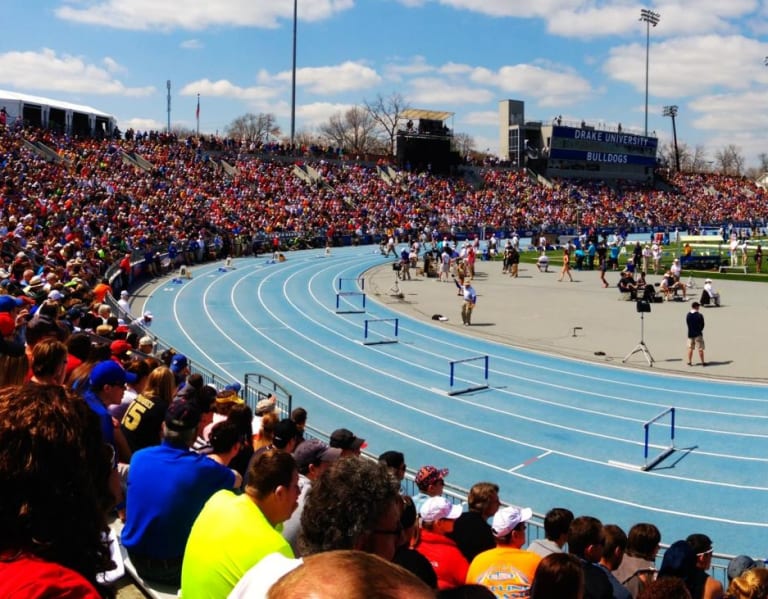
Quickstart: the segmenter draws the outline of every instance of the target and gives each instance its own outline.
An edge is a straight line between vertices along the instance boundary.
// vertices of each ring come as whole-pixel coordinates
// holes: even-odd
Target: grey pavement
[[[393,294],[395,275],[390,262],[382,258],[383,264],[366,272],[366,293],[392,309],[464,335],[478,336],[519,347],[617,366],[702,377],[743,380],[756,383],[767,383],[763,335],[768,308],[766,283],[716,279],[714,288],[721,293],[722,307],[700,308],[705,319],[706,367],[699,366],[696,352],[693,367],[687,366],[685,317],[692,301],[700,298],[705,277],[695,277],[686,302],[653,303],[651,313],[643,315],[644,341],[655,362],[650,369],[641,352],[622,361],[641,341],[641,319],[634,302],[620,300],[617,288],[618,272],[606,273],[610,288],[602,288],[598,271],[572,271],[574,282],[558,282],[559,268],[540,273],[534,264],[521,264],[518,279],[501,274],[502,262],[477,262],[473,284],[479,296],[471,327],[463,327],[460,314],[462,300],[453,282],[445,283],[421,276],[398,283],[402,299]],[[445,322],[431,320],[434,313],[449,317]],[[660,282],[661,276],[649,275],[648,283]],[[681,280],[688,281],[690,276],[684,272]]]

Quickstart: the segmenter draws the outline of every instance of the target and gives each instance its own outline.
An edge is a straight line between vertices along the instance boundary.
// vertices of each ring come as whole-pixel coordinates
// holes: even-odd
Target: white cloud
[[[106,69],[111,73],[125,72],[125,69],[115,60],[110,57],[105,57],[102,61]]]
[[[477,13],[492,17],[537,19],[543,21],[549,33],[569,38],[596,38],[611,35],[642,35],[645,31],[645,24],[639,22],[639,11],[641,6],[631,0],[604,0],[598,3],[593,0],[501,0],[433,0],[439,3],[459,10]],[[654,34],[664,37],[713,31],[727,32],[733,30],[732,20],[755,16],[756,0],[697,0],[694,9],[690,0],[668,0],[661,4],[649,0],[645,5],[661,13],[661,21]],[[397,0],[404,6],[419,7],[428,0]],[[761,19],[754,18],[757,27]]]
[[[16,51],[0,54],[0,83],[10,85],[18,89],[31,90],[46,90],[79,94],[146,96],[152,94],[155,90],[153,86],[137,87],[128,87],[113,77],[112,73],[121,70],[117,62],[108,57],[101,59],[107,69],[85,62],[84,58],[63,54],[58,56],[54,50],[45,48],[40,51]]]
[[[297,119],[300,119],[305,126],[315,127],[328,121],[330,117],[337,113],[343,113],[355,106],[353,104],[329,103],[312,103],[299,106],[296,108]]]
[[[542,107],[555,107],[568,105],[582,101],[595,94],[587,80],[575,73],[569,72],[564,68],[560,71],[529,64],[519,64],[511,66],[503,66],[496,72],[483,68],[474,69],[471,79],[475,82],[498,87],[501,91],[521,97],[532,98]]]
[[[498,127],[499,121],[499,113],[496,111],[479,111],[475,112],[471,112],[467,113],[461,118],[461,122],[469,125],[482,126],[491,126]]]
[[[309,92],[320,95],[328,95],[372,88],[381,83],[382,79],[375,70],[358,62],[347,61],[339,65],[318,67],[306,67],[297,69],[296,74],[297,85],[306,88]],[[263,71],[259,73],[259,81],[266,84],[275,81],[283,83],[290,83],[292,75],[291,71],[283,71],[273,76]]]
[[[768,78],[760,58],[768,54],[768,45],[739,35],[728,36],[708,35],[673,39],[650,45],[649,87],[651,94],[674,99],[690,96],[720,88],[726,90],[743,90],[756,83],[764,85]],[[633,44],[612,48],[603,68],[608,75],[617,80],[626,82],[639,91],[645,88],[645,44]]]
[[[85,3],[80,0],[63,0],[62,4],[55,12],[59,18],[80,23],[127,30],[171,30],[175,29],[200,30],[214,26],[275,28],[280,20],[293,20],[293,2],[289,0],[218,0],[214,2],[187,0],[97,0]],[[355,0],[314,0],[299,3],[298,18],[303,21],[320,21],[353,7]]]
[[[186,96],[194,96],[199,93],[202,96],[228,98],[249,101],[257,101],[268,100],[275,97],[279,91],[275,89],[263,86],[242,87],[234,84],[227,80],[211,81],[207,79],[203,79],[197,81],[191,82],[183,86],[180,93]]]
[[[136,131],[165,130],[168,123],[162,123],[154,119],[148,118],[135,117],[128,119],[120,119],[118,122],[118,127],[123,131],[131,128]]]
[[[768,129],[768,115],[764,109],[766,101],[764,92],[748,92],[744,93],[701,96],[688,104],[688,108],[699,115],[692,118],[695,128],[712,131],[725,131],[754,133]]]
[[[411,91],[407,92],[407,97],[412,105],[425,105],[420,107],[434,106],[438,107],[447,105],[464,104],[478,104],[493,101],[495,96],[490,90],[470,87],[449,81],[435,78],[418,78],[410,81]]]
[[[180,47],[184,49],[190,49],[194,50],[196,49],[200,49],[204,47],[201,41],[197,39],[190,39],[184,41],[180,43]]]
[[[428,64],[426,60],[423,56],[414,56],[409,61],[401,63],[395,63],[389,64],[385,67],[384,72],[387,79],[394,81],[400,81],[405,77],[416,75],[421,75],[432,72],[436,69],[432,65]]]

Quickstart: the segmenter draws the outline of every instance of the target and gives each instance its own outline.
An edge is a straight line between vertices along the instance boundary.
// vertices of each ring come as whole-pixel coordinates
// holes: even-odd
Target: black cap
[[[199,424],[201,417],[201,412],[198,406],[193,401],[178,400],[171,403],[166,413],[165,420],[165,424],[168,429],[175,431],[183,431],[195,428]]]
[[[357,450],[367,446],[365,440],[357,437],[348,429],[341,428],[334,431],[330,438],[330,446],[339,448],[345,450]]]
[[[280,449],[284,449],[290,441],[296,438],[298,434],[298,429],[295,423],[289,419],[284,419],[275,424],[273,443],[274,447]]]

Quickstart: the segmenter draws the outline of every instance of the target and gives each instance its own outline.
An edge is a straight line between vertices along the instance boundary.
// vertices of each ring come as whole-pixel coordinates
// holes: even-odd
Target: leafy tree
[[[279,137],[281,132],[280,128],[277,124],[277,120],[274,114],[268,113],[259,113],[258,115],[251,113],[247,113],[234,119],[225,129],[227,135],[233,138],[259,142],[266,142],[271,139]]]
[[[387,142],[390,155],[394,155],[395,151],[396,136],[402,119],[401,115],[407,107],[407,102],[400,94],[396,92],[385,98],[380,93],[373,102],[365,101],[365,107],[369,114],[376,124],[382,136]]]

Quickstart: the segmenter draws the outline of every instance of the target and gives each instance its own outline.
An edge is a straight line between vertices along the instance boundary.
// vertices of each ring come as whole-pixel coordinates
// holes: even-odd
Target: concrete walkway
[[[502,262],[477,262],[474,285],[479,296],[471,327],[463,327],[460,312],[462,301],[453,282],[442,283],[433,278],[414,276],[412,281],[398,281],[402,299],[393,294],[395,275],[390,262],[382,258],[383,265],[366,272],[366,292],[392,309],[461,333],[529,349],[624,367],[650,369],[642,353],[633,354],[624,365],[622,361],[641,341],[641,324],[644,329],[643,339],[654,360],[653,371],[714,378],[743,380],[756,383],[768,382],[762,335],[768,311],[768,287],[763,283],[721,280],[714,280],[715,289],[721,293],[723,306],[701,309],[705,319],[706,367],[699,366],[696,353],[692,368],[686,365],[686,316],[692,300],[700,297],[705,278],[695,278],[686,303],[676,301],[652,304],[652,310],[642,321],[634,302],[621,301],[616,286],[619,272],[609,272],[606,277],[611,286],[603,289],[597,271],[572,271],[574,282],[558,282],[559,271],[539,272],[533,264],[521,264],[518,279],[501,274]],[[447,316],[446,322],[432,321],[435,313]],[[649,284],[660,281],[660,276],[647,276]]]

